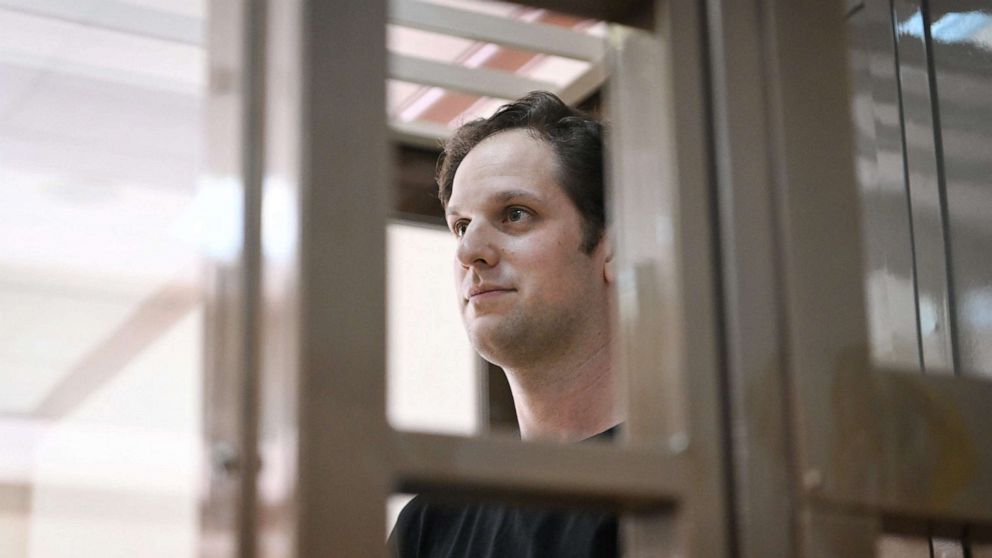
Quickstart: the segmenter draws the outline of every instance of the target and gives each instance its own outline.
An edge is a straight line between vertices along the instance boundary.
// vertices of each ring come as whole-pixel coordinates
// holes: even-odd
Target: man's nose
[[[456,257],[461,265],[465,268],[478,267],[492,267],[498,262],[499,253],[495,243],[495,231],[484,222],[472,221],[467,227],[461,237],[456,252]]]

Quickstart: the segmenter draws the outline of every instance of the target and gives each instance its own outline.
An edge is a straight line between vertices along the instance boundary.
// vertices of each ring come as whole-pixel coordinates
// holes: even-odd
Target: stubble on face
[[[596,336],[605,336],[608,319],[601,246],[589,254],[582,251],[582,217],[557,181],[555,156],[550,146],[521,129],[490,136],[469,153],[456,174],[450,207],[449,225],[467,224],[455,264],[456,280],[461,292],[462,316],[471,342],[483,357],[506,368],[523,368],[553,359]],[[494,284],[513,288],[511,292],[475,299],[464,296],[471,285]],[[518,206],[527,212],[526,221],[506,224],[505,210]],[[511,191],[534,196],[508,196]]]
[[[501,366],[512,368],[525,368],[546,360],[555,360],[561,357],[562,349],[572,346],[582,329],[584,309],[577,303],[570,305],[541,306],[533,305],[527,308],[512,308],[500,314],[490,315],[470,311],[463,311],[463,320],[471,342],[476,349],[484,358]]]

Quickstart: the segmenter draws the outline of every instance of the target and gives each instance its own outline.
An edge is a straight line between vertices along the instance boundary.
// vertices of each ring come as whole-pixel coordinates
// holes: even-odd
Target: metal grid
[[[872,369],[868,366],[861,267],[858,197],[851,158],[843,5],[831,3],[647,1],[631,19],[652,22],[646,30],[621,30],[613,36],[610,101],[618,133],[611,139],[614,215],[621,247],[620,322],[630,397],[629,443],[617,448],[567,448],[517,443],[495,437],[470,440],[392,432],[384,421],[383,255],[389,136],[382,116],[386,11],[383,3],[295,1],[269,5],[264,182],[257,188],[283,188],[295,202],[298,243],[290,253],[261,253],[264,278],[261,372],[260,443],[268,459],[259,479],[258,554],[265,556],[371,556],[382,546],[383,504],[390,486],[457,487],[462,493],[548,502],[596,501],[639,513],[626,520],[626,556],[873,556],[882,520],[910,517],[938,523],[986,526],[991,522],[992,452],[983,437],[992,425],[982,410],[992,399],[992,388],[985,380],[918,376]],[[526,466],[496,470],[490,457],[509,453]]]

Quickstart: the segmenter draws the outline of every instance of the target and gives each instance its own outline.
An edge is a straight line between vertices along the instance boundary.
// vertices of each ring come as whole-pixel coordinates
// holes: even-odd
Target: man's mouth
[[[490,299],[513,292],[515,289],[503,287],[489,286],[481,286],[470,288],[467,300],[477,301]]]

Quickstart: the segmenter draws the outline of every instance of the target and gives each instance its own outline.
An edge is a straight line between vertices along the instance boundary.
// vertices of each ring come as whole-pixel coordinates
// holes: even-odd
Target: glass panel
[[[5,558],[157,556],[173,558],[197,555],[200,458],[203,311],[199,243],[203,204],[195,202],[202,149],[201,109],[205,71],[204,52],[197,42],[204,10],[201,2],[146,2],[139,4],[107,3],[98,15],[76,3],[41,3],[22,9],[0,8],[0,253],[0,552]]]
[[[911,208],[912,242],[916,278],[915,289],[917,301],[921,367],[928,373],[953,373],[952,342],[950,320],[951,292],[948,285],[947,262],[939,173],[939,145],[936,140],[935,129],[939,124],[932,111],[928,57],[919,2],[915,0],[896,0],[892,6],[897,42],[898,73],[906,176]]]
[[[957,307],[956,320],[960,369],[965,373],[992,375],[992,259],[988,258],[992,245],[992,162],[988,155],[992,140],[992,108],[988,102],[992,84],[992,13],[986,1],[931,0],[930,26],[943,153],[943,163],[948,209],[952,282]]]
[[[921,365],[917,322],[915,276],[909,199],[903,163],[902,113],[891,12],[887,3],[870,3],[851,17],[851,56],[854,88],[852,94],[856,136],[858,176],[861,188],[866,259],[866,289],[868,325],[872,359],[879,365],[915,370]]]

